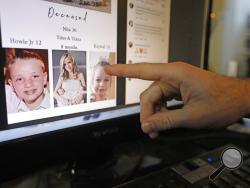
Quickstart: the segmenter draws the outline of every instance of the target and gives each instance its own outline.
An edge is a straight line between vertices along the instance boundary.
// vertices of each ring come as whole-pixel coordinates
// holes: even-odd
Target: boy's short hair
[[[45,67],[44,62],[42,58],[39,54],[32,51],[25,50],[21,50],[16,52],[16,56],[14,61],[13,64],[16,60],[21,59],[35,59],[40,60],[43,72],[45,72]]]
[[[10,69],[13,64],[19,59],[35,59],[39,60],[39,62],[44,73],[46,70],[43,58],[37,53],[33,51],[27,50],[11,49],[6,49],[6,60],[5,71],[6,69],[5,76],[5,80],[11,79],[10,74]],[[12,51],[14,50],[14,52]]]

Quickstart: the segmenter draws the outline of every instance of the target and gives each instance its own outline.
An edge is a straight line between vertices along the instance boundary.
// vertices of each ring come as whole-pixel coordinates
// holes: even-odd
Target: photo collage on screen
[[[11,13],[7,12],[8,7],[13,7],[15,0],[11,0],[4,3],[5,8],[1,8],[1,33],[3,50],[5,55],[4,70],[6,102],[9,123],[17,123],[44,118],[100,109],[116,106],[116,79],[105,73],[104,67],[116,63],[116,28],[117,10],[113,7],[117,7],[117,1],[113,0],[97,1],[101,3],[93,4],[86,1],[46,0],[32,3],[28,0],[24,0],[21,7],[17,8]],[[26,13],[21,12],[22,7],[32,7],[39,11],[36,12]],[[108,25],[111,27],[106,27],[93,25],[92,22],[99,22],[101,18],[104,25]],[[38,20],[32,20],[31,17],[36,17]],[[49,30],[40,31],[43,27]],[[21,19],[25,21],[21,25]],[[9,23],[16,23],[11,26]],[[30,25],[34,26],[28,29]],[[98,32],[102,29],[102,33]]]
[[[104,66],[110,65],[115,63],[115,53],[97,52],[90,52],[90,63],[89,67],[90,71],[89,82],[89,87],[87,87],[87,76],[86,55],[86,51],[77,51],[55,50],[52,51],[52,60],[53,70],[49,70],[48,65],[48,51],[41,49],[19,49],[9,48],[5,50],[6,59],[5,70],[5,84],[7,109],[8,113],[26,112],[28,111],[51,108],[52,106],[57,107],[81,104],[89,102],[103,101],[115,98],[115,82],[114,78],[104,72]],[[50,104],[50,84],[53,84],[53,104]],[[49,78],[49,71],[53,71],[53,78]],[[89,98],[87,98],[87,92],[91,93]],[[104,57],[103,54],[109,55]]]

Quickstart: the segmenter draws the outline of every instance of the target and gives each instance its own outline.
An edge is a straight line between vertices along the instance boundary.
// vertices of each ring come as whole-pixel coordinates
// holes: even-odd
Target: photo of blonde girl
[[[54,68],[54,72],[56,72],[56,63],[58,63],[58,61],[54,62],[55,59],[59,60],[59,73],[58,80],[56,84],[55,85],[54,94],[55,102],[55,106],[64,106],[81,104],[86,102],[86,85],[84,73],[80,71],[76,60],[74,56],[75,54],[80,60],[81,52],[75,52],[73,56],[73,52],[67,52],[59,53],[63,51],[58,51],[55,53],[54,51],[54,57],[53,62]],[[84,58],[83,56],[82,62],[86,60]],[[61,53],[60,59],[60,61],[58,57]],[[84,72],[86,73],[86,68]]]

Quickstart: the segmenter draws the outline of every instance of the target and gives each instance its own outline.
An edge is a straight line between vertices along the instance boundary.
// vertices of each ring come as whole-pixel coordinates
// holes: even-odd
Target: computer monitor
[[[186,58],[180,54],[171,52],[173,43],[169,38],[176,36],[176,30],[172,30],[176,24],[183,21],[180,16],[172,15],[183,8],[183,2],[166,0],[152,3],[135,0],[124,1],[112,0],[82,0],[78,1],[64,0],[42,0],[38,1],[24,0],[20,1],[10,0],[0,1],[1,25],[1,88],[0,97],[1,101],[0,134],[1,169],[5,169],[2,178],[8,176],[22,173],[30,169],[47,164],[64,160],[86,159],[86,163],[99,158],[98,153],[104,154],[107,147],[103,149],[103,145],[111,147],[123,140],[127,140],[134,136],[141,135],[139,117],[139,101],[138,96],[132,99],[126,97],[126,93],[133,93],[134,88],[127,87],[129,80],[109,76],[104,73],[102,67],[108,64],[123,63],[130,63],[131,52],[137,53],[138,57],[144,57],[143,61],[147,61],[146,53],[151,42],[147,41],[147,46],[141,47],[138,41],[159,35],[159,26],[150,24],[155,22],[149,21],[150,16],[154,19],[158,16],[167,16],[163,19],[165,27],[164,33],[160,32],[163,44],[166,50],[155,59],[149,59],[149,63],[160,59],[163,61],[172,60],[177,57],[181,60]],[[147,29],[149,35],[142,38],[130,39],[137,42],[131,45],[131,41],[126,40],[128,33],[138,37],[138,29]],[[197,41],[188,45],[187,51],[197,47],[197,43],[203,43],[203,36],[196,33],[190,33]],[[199,10],[198,12],[203,15],[203,19],[198,19],[201,23],[205,21],[204,17],[205,3],[193,4],[188,7]],[[128,15],[128,9],[133,12],[133,25]],[[127,48],[135,50],[128,53]],[[200,50],[195,56],[201,56]],[[144,23],[149,28],[142,28]],[[182,43],[173,45],[181,47]],[[190,38],[184,39],[190,43]],[[197,26],[204,29],[204,25]],[[140,20],[146,16],[146,20]],[[180,35],[181,30],[177,29]],[[95,159],[90,158],[96,155]]]

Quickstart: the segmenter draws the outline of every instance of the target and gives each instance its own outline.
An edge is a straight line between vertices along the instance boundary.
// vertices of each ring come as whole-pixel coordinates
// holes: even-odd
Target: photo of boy
[[[109,58],[105,58],[101,57],[101,55],[97,53],[92,53],[91,56],[96,58],[91,59],[93,60],[98,57],[99,57],[99,61],[92,66],[91,82],[90,86],[91,86],[90,90],[91,90],[90,98],[90,102],[102,101],[107,100],[113,99],[115,98],[114,89],[115,85],[114,81],[115,82],[111,76],[105,73],[104,68],[106,66],[113,64],[115,60],[115,54],[113,53],[108,54]],[[89,62],[92,64],[95,62]]]
[[[45,66],[45,60],[39,55],[39,51],[43,54],[45,53],[47,56],[47,51],[42,50],[24,50],[16,49],[14,56],[11,61],[7,61],[6,66],[6,71],[5,78],[12,90],[21,101],[17,106],[15,111],[14,108],[12,113],[17,112],[22,112],[36,110],[45,109],[50,107],[49,92],[47,88],[48,80],[47,72]],[[9,105],[14,105],[6,99],[7,109],[12,109],[7,106]],[[6,49],[6,54],[8,51]],[[8,56],[8,54],[5,55]]]

